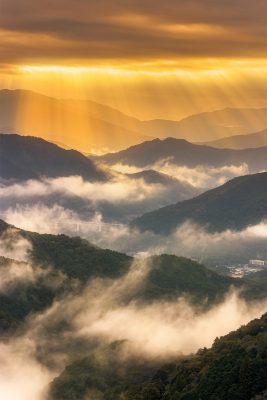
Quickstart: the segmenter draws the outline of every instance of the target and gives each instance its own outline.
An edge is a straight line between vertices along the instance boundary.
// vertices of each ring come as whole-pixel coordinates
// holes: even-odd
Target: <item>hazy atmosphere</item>
[[[267,25],[267,1],[171,0],[89,0],[0,0],[0,400],[263,400],[267,398]]]

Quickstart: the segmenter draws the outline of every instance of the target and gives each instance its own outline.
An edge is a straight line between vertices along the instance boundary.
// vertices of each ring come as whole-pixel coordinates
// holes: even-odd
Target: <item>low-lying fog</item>
[[[137,258],[126,276],[118,280],[99,279],[91,280],[79,294],[70,294],[57,301],[45,312],[31,316],[22,330],[14,336],[1,338],[0,347],[0,393],[4,400],[43,400],[49,383],[72,358],[76,343],[83,343],[84,348],[79,345],[81,354],[86,354],[88,343],[110,343],[116,340],[126,340],[121,356],[122,360],[133,355],[150,359],[165,359],[194,352],[199,348],[211,345],[217,336],[221,336],[260,315],[267,309],[267,303],[249,304],[240,299],[237,292],[230,292],[223,302],[206,311],[199,314],[185,298],[178,298],[174,301],[155,301],[149,304],[137,300],[129,302],[124,302],[125,294],[129,295],[143,280],[151,267],[146,258]],[[81,236],[100,246],[133,254],[151,254],[168,253],[203,259],[211,258],[220,259],[227,254],[231,257],[241,254],[246,258],[249,247],[255,251],[264,251],[267,237],[267,224],[262,223],[239,232],[227,231],[216,234],[209,233],[205,228],[188,222],[179,227],[170,235],[162,236],[147,232],[142,233],[129,227],[125,222],[146,211],[190,197],[205,189],[219,185],[234,176],[247,173],[246,166],[215,169],[196,168],[192,171],[187,168],[178,168],[166,162],[152,168],[177,180],[169,181],[165,176],[162,182],[148,182],[143,178],[117,174],[112,181],[105,183],[88,183],[77,177],[46,179],[18,184],[0,186],[0,206],[1,218],[20,228],[41,233],[64,233],[74,236]],[[20,282],[34,282],[41,270],[30,262],[31,245],[18,235],[17,237],[2,237],[0,241],[0,256],[16,259],[9,266],[0,268],[0,292],[5,293]],[[69,330],[55,334],[53,327],[63,320],[68,322]],[[123,172],[137,173],[137,170],[126,171],[124,166]],[[122,166],[113,167],[122,173]]]
[[[211,346],[215,338],[221,336],[259,316],[267,309],[267,302],[248,304],[240,299],[237,292],[230,292],[222,303],[200,313],[183,297],[172,301],[156,301],[145,303],[137,299],[130,301],[125,300],[130,294],[135,292],[150,270],[152,264],[145,258],[138,258],[133,263],[128,273],[120,279],[93,279],[77,294],[70,294],[54,302],[51,308],[42,313],[30,317],[21,332],[9,338],[3,338],[0,344],[0,393],[4,400],[45,400],[49,382],[58,374],[71,359],[90,353],[90,342],[94,347],[120,340],[125,340],[120,353],[122,365],[128,358],[137,356],[149,360],[167,360],[197,351],[199,348]],[[0,287],[8,280],[18,282],[13,270],[0,269]],[[32,264],[29,271],[26,267],[23,278],[32,280],[34,273],[39,274],[38,268]],[[24,241],[24,254],[14,254],[18,261],[27,259],[30,246]],[[1,245],[1,256],[11,256],[9,246],[2,240]],[[68,321],[68,330],[57,330],[57,326],[63,321]],[[18,236],[15,243],[21,240]]]

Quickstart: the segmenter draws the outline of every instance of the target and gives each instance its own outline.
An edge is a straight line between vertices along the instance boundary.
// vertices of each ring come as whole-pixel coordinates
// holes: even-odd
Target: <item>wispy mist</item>
[[[1,200],[0,211],[3,217],[9,208],[14,209],[18,206],[31,206],[41,203],[51,206],[59,204],[79,214],[83,218],[96,212],[100,212],[105,219],[120,222],[130,221],[130,220],[146,211],[150,211],[157,208],[180,200],[184,200],[192,197],[198,193],[196,189],[189,185],[167,177],[158,177],[158,182],[157,180],[146,181],[144,177],[126,176],[116,173],[110,181],[102,183],[93,183],[85,181],[80,177],[76,176],[63,178],[45,179],[39,181],[33,180],[26,181],[22,184],[13,184],[0,187],[0,198]]]
[[[193,168],[185,166],[180,166],[174,163],[171,158],[167,159],[164,159],[154,164],[147,166],[144,170],[154,170],[172,177],[177,178],[181,181],[203,190],[212,188],[223,184],[227,181],[235,177],[248,174],[249,170],[248,166],[245,163],[239,166],[231,165],[226,165],[222,167],[200,166]],[[143,169],[130,165],[118,163],[110,166],[109,167],[121,173],[134,173],[142,171]]]
[[[222,303],[202,312],[195,308],[182,296],[170,301],[157,300],[148,302],[143,300],[137,295],[153,266],[151,259],[139,258],[134,261],[128,273],[121,278],[115,280],[102,278],[93,279],[79,292],[68,294],[64,297],[55,301],[51,308],[28,319],[20,333],[0,343],[1,354],[0,381],[0,391],[6,400],[43,400],[47,392],[49,383],[72,360],[88,355],[99,346],[119,340],[123,342],[120,353],[122,365],[128,359],[137,357],[146,360],[166,361],[173,357],[189,354],[204,346],[210,347],[216,337],[223,335],[256,317],[260,316],[267,308],[267,302],[247,303],[240,299],[237,292],[230,292]]]
[[[180,226],[169,235],[158,235],[151,232],[141,232],[124,224],[106,223],[100,213],[95,213],[92,217],[83,218],[73,211],[57,205],[50,207],[40,204],[32,206],[22,206],[7,210],[4,215],[5,220],[27,230],[53,234],[64,233],[73,236],[81,236],[102,247],[133,254],[144,252],[151,254],[169,253],[204,260],[211,257],[215,262],[224,258],[228,255],[236,262],[246,260],[246,257],[266,257],[267,223],[263,222],[240,231],[227,230],[219,233],[210,233],[206,227],[188,221]]]

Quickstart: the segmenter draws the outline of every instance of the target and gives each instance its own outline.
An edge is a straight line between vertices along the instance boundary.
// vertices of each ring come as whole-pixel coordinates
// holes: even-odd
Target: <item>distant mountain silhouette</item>
[[[7,180],[11,179],[17,181],[29,179],[37,179],[41,177],[59,177],[77,175],[81,176],[85,179],[91,181],[102,180],[106,179],[106,174],[99,168],[89,158],[74,150],[66,150],[44,140],[39,138],[23,136],[12,134],[6,135],[0,133],[0,178]]]
[[[226,149],[218,149],[204,145],[196,145],[182,139],[169,138],[161,140],[156,139],[142,143],[116,153],[112,153],[101,156],[96,159],[109,165],[119,163],[142,168],[149,167],[153,167],[154,164],[165,160],[180,166],[186,166],[192,168],[199,166],[203,166],[222,167],[226,165],[234,165],[238,166],[245,163],[248,165],[250,172],[258,172],[267,169],[267,147],[255,149],[236,150]]]
[[[267,108],[256,109],[252,108],[227,108],[225,109],[201,113],[190,116],[178,121],[159,120],[143,121],[144,132],[148,135],[161,138],[171,136],[177,138],[183,138],[193,142],[204,142],[239,134],[248,134],[265,129],[267,126]]]
[[[214,232],[219,232],[229,229],[236,230],[240,230],[252,225],[260,223],[263,219],[267,217],[267,173],[260,173],[262,174],[249,175],[236,178],[217,188],[208,191],[192,199],[174,204],[143,215],[132,222],[133,226],[137,227],[143,231],[148,230],[161,234],[166,234],[171,232],[177,227],[187,221],[199,224]]]
[[[145,140],[148,136],[133,131],[137,120],[109,107],[91,101],[73,100],[62,100],[53,98],[25,90],[0,90],[0,131],[4,133],[9,132],[37,136],[49,141],[59,143],[71,148],[75,148],[84,152],[102,151],[106,149],[120,149],[125,147]]]
[[[265,129],[265,130],[251,134],[245,135],[239,135],[228,137],[221,139],[205,143],[208,145],[217,148],[227,148],[236,149],[257,148],[267,146],[267,129]]]
[[[267,128],[267,109],[241,109],[229,108],[221,110],[196,114],[178,121],[174,121],[157,119],[148,121],[141,121],[110,107],[88,100],[58,99],[50,97],[27,90],[5,90],[0,90],[0,132],[7,132],[38,136],[46,140],[64,145],[68,148],[74,148],[87,153],[101,153],[109,151],[117,151],[148,139],[157,137],[162,138],[170,137],[181,138],[194,142],[204,142],[239,134],[248,134]]]
[[[91,198],[77,193],[67,184],[50,193],[36,193],[20,198],[20,205],[33,206],[40,203],[52,208],[55,204],[77,212],[83,218],[92,218],[96,212],[100,212],[108,222],[128,222],[141,214],[174,202],[189,199],[202,192],[191,185],[155,171],[144,171],[134,174],[118,174],[96,165],[92,160],[75,150],[67,150],[39,138],[9,134],[10,135],[0,134],[0,181],[7,184],[32,179],[38,180],[46,177],[50,178],[74,176],[80,176],[86,181],[109,181],[111,185],[120,182],[128,187],[132,183],[142,186],[142,179],[148,190],[154,190],[154,194],[144,198],[140,201],[131,200],[121,203],[113,202],[106,199],[96,202]],[[0,211],[17,206],[17,196],[6,198],[1,198]]]

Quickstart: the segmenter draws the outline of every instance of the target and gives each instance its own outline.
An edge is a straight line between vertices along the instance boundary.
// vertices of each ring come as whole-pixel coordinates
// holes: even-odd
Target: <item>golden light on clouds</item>
[[[178,119],[194,113],[228,107],[259,107],[267,105],[267,1],[259,0],[256,5],[247,0],[217,2],[193,0],[145,0],[141,2],[94,0],[56,0],[43,0],[42,4],[33,0],[2,0],[0,4],[0,87],[13,89],[18,88],[30,89],[51,96],[63,98],[90,99],[119,109],[124,112],[142,119],[157,118]]]

